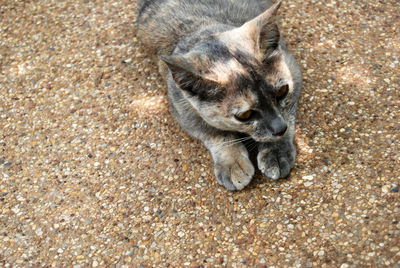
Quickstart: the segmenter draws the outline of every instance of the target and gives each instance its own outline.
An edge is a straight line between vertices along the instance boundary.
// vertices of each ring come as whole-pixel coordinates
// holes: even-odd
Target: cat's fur
[[[296,152],[293,143],[295,128],[296,107],[301,90],[301,75],[300,70],[281,37],[274,17],[281,3],[273,4],[267,0],[138,0],[138,36],[150,53],[159,57],[162,61],[159,66],[162,73],[167,69],[168,93],[172,113],[181,126],[192,136],[201,140],[211,153],[214,163],[214,170],[218,183],[230,190],[241,190],[251,181],[254,174],[254,168],[249,158],[247,149],[242,142],[247,138],[238,139],[243,133],[256,142],[259,150],[257,158],[258,168],[268,177],[275,179],[287,177],[295,161]],[[249,110],[253,111],[250,118],[244,122],[237,116]],[[289,90],[278,102],[279,89],[288,84]]]

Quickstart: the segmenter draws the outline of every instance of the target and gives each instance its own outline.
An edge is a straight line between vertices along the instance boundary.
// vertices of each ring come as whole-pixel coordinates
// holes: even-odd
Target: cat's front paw
[[[296,153],[294,146],[290,143],[282,143],[277,146],[275,145],[265,148],[259,152],[257,157],[258,167],[263,174],[270,178],[274,180],[281,178],[286,178],[289,174],[294,165],[295,161]]]
[[[225,158],[215,162],[214,167],[214,172],[216,176],[218,183],[223,186],[227,189],[232,191],[236,190],[240,190],[249,184],[253,176],[255,171],[253,166],[247,155],[238,154],[236,155],[229,155],[225,157]]]

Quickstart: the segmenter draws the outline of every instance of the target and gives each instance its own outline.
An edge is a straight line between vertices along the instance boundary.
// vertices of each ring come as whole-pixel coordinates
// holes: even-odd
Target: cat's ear
[[[280,34],[278,26],[276,23],[268,23],[262,30],[260,34],[258,47],[259,46],[260,50],[264,55],[269,57],[279,46],[280,38]]]
[[[224,33],[232,37],[236,36],[240,40],[242,44],[249,49],[254,53],[259,55],[266,56],[278,48],[280,39],[280,35],[278,27],[275,21],[276,14],[281,4],[281,0],[273,5],[263,13],[249,21],[245,23],[240,27]]]
[[[173,79],[177,86],[182,89],[185,94],[188,94],[193,97],[194,96],[203,101],[219,101],[224,97],[224,92],[215,81],[207,77],[206,73],[202,73],[197,56],[188,54],[181,56],[169,56],[161,57],[162,60],[167,64],[170,71]]]
[[[264,12],[258,16],[242,25],[239,29],[244,35],[248,35],[248,37],[253,43],[255,47],[254,49],[259,51],[265,55],[271,52],[277,48],[279,44],[280,36],[279,30],[277,25],[274,20],[275,17],[278,10],[281,5],[281,0],[277,2]]]
[[[193,66],[186,57],[182,56],[163,56],[159,58],[161,58],[167,65],[171,72],[172,77],[178,87],[193,94],[195,93],[193,90],[194,85],[197,81],[201,79],[201,76],[197,72],[197,71],[193,69]]]

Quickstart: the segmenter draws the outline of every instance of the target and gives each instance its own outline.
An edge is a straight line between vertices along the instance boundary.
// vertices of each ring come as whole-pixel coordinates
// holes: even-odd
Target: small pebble
[[[39,228],[35,231],[36,235],[41,236],[42,236],[43,232],[41,228]]]
[[[305,180],[313,180],[313,175],[306,175],[308,176],[303,176],[302,179]]]

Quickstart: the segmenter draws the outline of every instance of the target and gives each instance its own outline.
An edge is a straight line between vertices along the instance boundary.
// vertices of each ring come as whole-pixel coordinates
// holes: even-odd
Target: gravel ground
[[[283,32],[304,72],[303,96],[300,103],[296,137],[298,154],[297,164],[289,179],[274,182],[257,174],[249,188],[239,192],[228,192],[215,182],[210,157],[205,148],[182,131],[169,113],[164,84],[136,37],[135,16],[136,1],[49,0],[21,1],[2,0],[0,4],[0,265],[4,267],[51,266],[86,267],[90,266],[147,267],[181,266],[198,267],[366,267],[400,267],[400,195],[399,191],[400,133],[400,6],[398,0],[376,1],[316,1],[285,0],[281,8]]]

